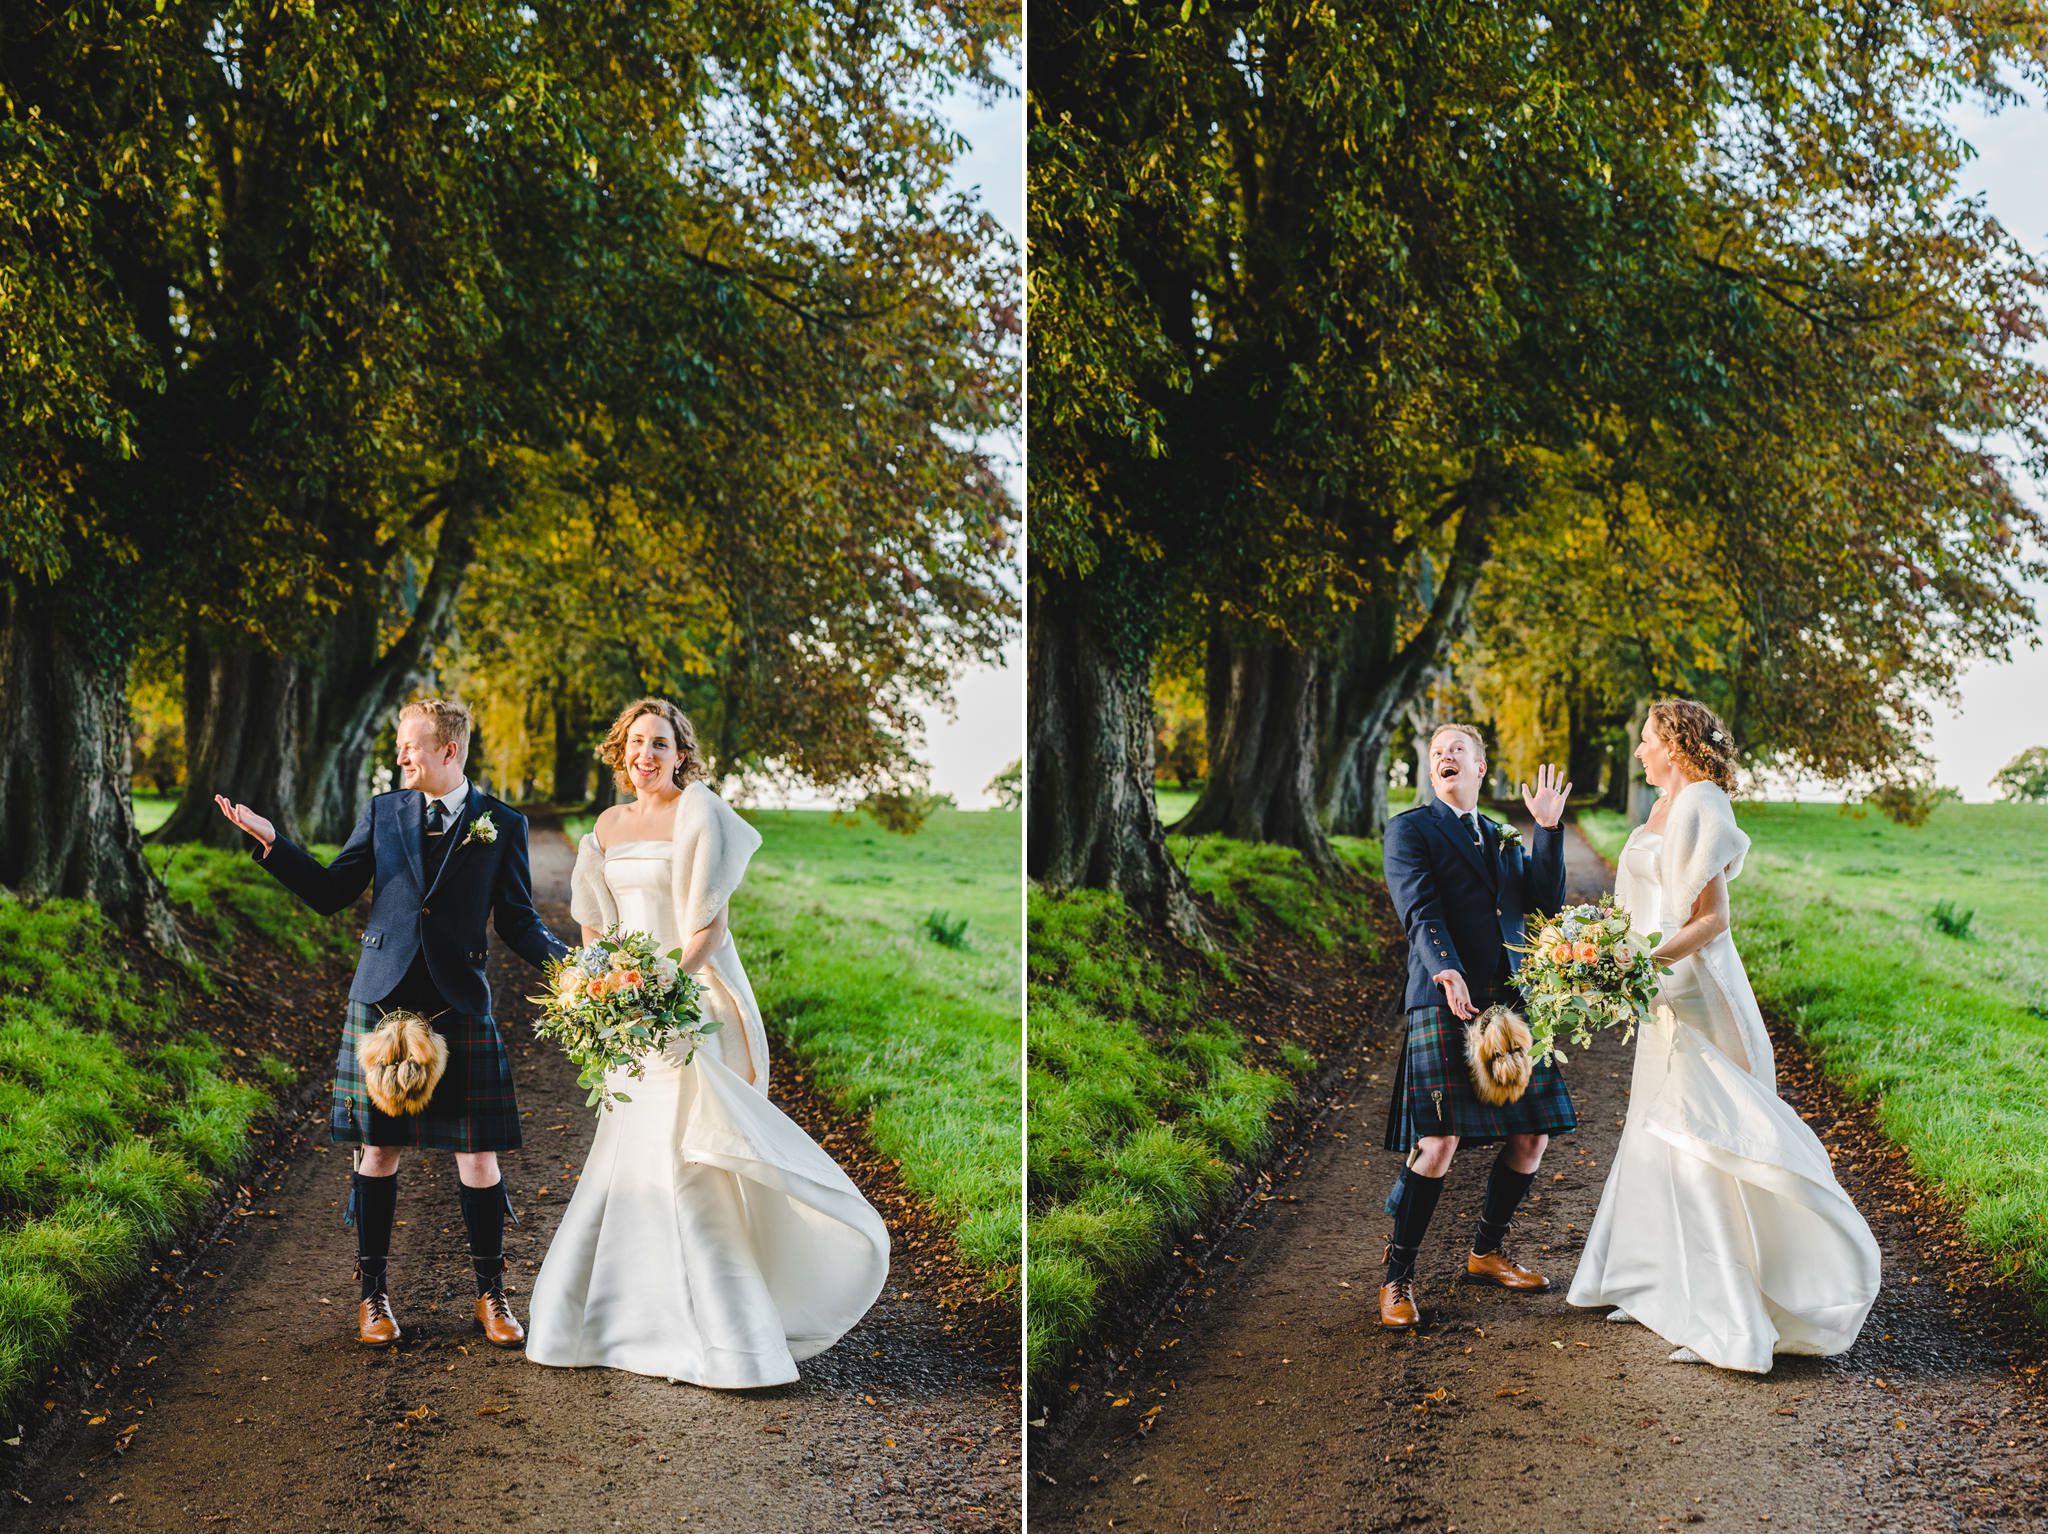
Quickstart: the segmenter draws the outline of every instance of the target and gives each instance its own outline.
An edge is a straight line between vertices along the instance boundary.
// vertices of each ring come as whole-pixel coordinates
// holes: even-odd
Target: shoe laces
[[[1398,1301],[1413,1303],[1414,1293],[1414,1280],[1412,1276],[1388,1280],[1387,1287],[1392,1290],[1394,1298]]]
[[[497,1319],[511,1320],[511,1312],[508,1299],[502,1290],[493,1289],[485,1292],[481,1297],[489,1313]]]
[[[388,1294],[381,1291],[372,1295],[364,1302],[369,1308],[369,1316],[371,1320],[384,1320],[396,1325]]]

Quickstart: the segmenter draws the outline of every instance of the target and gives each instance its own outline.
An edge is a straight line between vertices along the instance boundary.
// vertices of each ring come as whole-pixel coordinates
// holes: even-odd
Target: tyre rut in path
[[[1974,1306],[2016,1303],[1999,1290],[1952,1294],[1899,1193],[1898,1153],[1873,1146],[1867,1115],[1787,1063],[1804,1057],[1777,1029],[1786,1094],[1836,1152],[1837,1171],[1884,1247],[1883,1292],[1854,1349],[1838,1359],[1781,1358],[1767,1377],[1666,1362],[1669,1345],[1647,1330],[1569,1307],[1564,1298],[1625,1114],[1630,1053],[1608,1036],[1567,1066],[1581,1128],[1554,1140],[1514,1233],[1514,1250],[1553,1280],[1550,1293],[1526,1296],[1459,1284],[1493,1148],[1460,1152],[1422,1253],[1417,1288],[1426,1323],[1415,1335],[1381,1332],[1376,1311],[1387,1194],[1400,1158],[1380,1149],[1399,1022],[1390,1018],[1359,1045],[1353,1086],[1319,1116],[1323,1130],[1284,1162],[1267,1196],[1205,1257],[1185,1303],[1136,1338],[1110,1395],[1051,1457],[1033,1460],[1030,1507],[1033,1530],[1460,1530],[1467,1534],[1596,1534],[1642,1530],[2029,1530],[2047,1526],[2048,1442],[2039,1397]],[[1575,899],[1608,887],[1607,868],[1573,828],[1567,875]],[[2039,1332],[2018,1326],[2038,1365]]]
[[[996,1325],[940,1305],[893,1218],[891,1279],[882,1300],[838,1346],[803,1364],[797,1385],[726,1393],[613,1371],[547,1369],[486,1345],[473,1327],[473,1295],[450,1155],[405,1155],[391,1278],[405,1341],[395,1349],[365,1350],[354,1341],[353,1233],[339,1221],[348,1181],[348,1148],[326,1144],[324,1100],[299,1128],[300,1149],[181,1282],[189,1310],[129,1345],[92,1408],[107,1420],[81,1427],[31,1474],[5,1523],[27,1531],[259,1531],[659,1529],[764,1534],[768,1531],[1016,1529],[1019,1518],[1016,1346]],[[570,1066],[530,1033],[535,972],[494,943],[489,974],[513,1059],[527,1145],[501,1159],[524,1228],[507,1226],[508,1288],[519,1315],[595,1129]],[[565,902],[572,855],[559,829],[535,821],[532,854],[538,908],[558,933],[574,936]],[[872,1156],[812,1100],[789,1101],[795,1074],[784,1066],[773,1092],[890,1212],[868,1175]],[[116,1432],[140,1422],[125,1451],[115,1452]],[[343,997],[331,1003],[338,1038]]]

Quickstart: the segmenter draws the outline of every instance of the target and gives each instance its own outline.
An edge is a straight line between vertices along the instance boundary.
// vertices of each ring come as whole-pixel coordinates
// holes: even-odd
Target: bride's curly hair
[[[1715,712],[1699,702],[1673,699],[1656,702],[1647,714],[1661,742],[1691,776],[1714,782],[1732,797],[1736,790],[1736,757],[1732,733]]]
[[[629,704],[620,712],[597,751],[597,758],[613,770],[615,782],[620,790],[630,790],[632,786],[625,767],[627,738],[632,724],[641,717],[652,714],[668,722],[677,743],[677,762],[673,776],[675,787],[682,788],[690,782],[708,777],[693,724],[677,706],[665,699],[644,697]]]

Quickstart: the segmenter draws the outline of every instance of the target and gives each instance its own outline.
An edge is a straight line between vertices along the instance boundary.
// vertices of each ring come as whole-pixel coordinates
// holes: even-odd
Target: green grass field
[[[1380,942],[1359,892],[1326,887],[1305,874],[1299,853],[1205,837],[1168,843],[1199,893],[1212,900],[1219,950],[1210,963],[1169,975],[1156,945],[1117,897],[1091,891],[1029,895],[1029,1037],[1027,1369],[1041,1384],[1091,1336],[1110,1303],[1211,1211],[1270,1144],[1276,1116],[1318,1062],[1298,1044],[1284,1042],[1266,1064],[1252,1058],[1241,1030],[1218,1013],[1221,996],[1234,982],[1234,957],[1267,920],[1318,952],[1352,945],[1369,962]],[[1339,839],[1335,845],[1362,882],[1379,878],[1378,843]]]
[[[1763,1005],[1790,1020],[1817,1051],[1827,1071],[1858,1095],[1876,1100],[1880,1124],[1907,1150],[1919,1172],[1958,1202],[1969,1235],[2009,1267],[2048,1309],[2048,918],[2048,805],[1941,805],[1920,829],[1896,826],[1874,811],[1859,817],[1823,805],[1743,804],[1738,811],[1753,848],[1731,891],[1736,940]]]
[[[1190,810],[1198,797],[1197,791],[1157,787],[1155,791],[1155,801],[1163,824],[1170,827]],[[1389,813],[1396,813],[1411,806],[1414,799],[1413,790],[1396,788],[1389,791]]]
[[[31,907],[0,891],[0,1402],[10,1401],[61,1352],[83,1307],[120,1289],[173,1238],[218,1180],[234,1172],[249,1156],[251,1124],[295,1073],[287,1062],[267,1057],[245,1067],[230,1059],[217,1040],[184,1025],[183,1003],[211,985],[210,965],[229,963],[238,942],[283,942],[302,955],[349,950],[345,922],[315,918],[243,856],[188,847],[173,854],[150,851],[197,938],[197,966],[185,982],[145,983],[90,902],[58,900]]]
[[[733,930],[774,1040],[800,1057],[818,1085],[841,1107],[868,1121],[870,1139],[880,1152],[900,1162],[905,1184],[955,1226],[960,1253],[998,1291],[1014,1291],[1020,1259],[1020,917],[1021,817],[1014,813],[940,810],[912,836],[884,831],[865,818],[851,825],[825,811],[749,811],[764,839],[731,910]],[[578,838],[591,822],[570,823]]]
[[[139,833],[146,836],[161,827],[169,818],[179,801],[180,796],[135,792],[131,797],[133,812]]]

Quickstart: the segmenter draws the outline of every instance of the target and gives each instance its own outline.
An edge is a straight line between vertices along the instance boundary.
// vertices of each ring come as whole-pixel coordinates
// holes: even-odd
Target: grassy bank
[[[1795,1024],[1832,1076],[1876,1103],[1881,1127],[1907,1150],[1919,1172],[1959,1203],[1969,1235],[2012,1270],[2048,1309],[2048,920],[2048,806],[1943,804],[1923,828],[1900,828],[1873,811],[1859,817],[1820,805],[1743,804],[1738,814],[1753,843],[1743,875],[1730,886],[1736,939],[1762,1003]]]
[[[1270,1146],[1277,1115],[1318,1062],[1301,1044],[1253,1035],[1227,1017],[1237,963],[1264,923],[1314,952],[1352,951],[1362,963],[1378,957],[1382,939],[1371,918],[1363,881],[1379,879],[1379,845],[1340,838],[1337,848],[1362,882],[1352,891],[1326,887],[1308,875],[1298,853],[1207,838],[1169,843],[1199,892],[1211,902],[1220,951],[1208,961],[1172,953],[1114,897],[1093,891],[1029,895],[1029,1245],[1027,1368],[1039,1380],[1072,1358],[1116,1299],[1215,1207]]]
[[[800,1057],[815,1082],[844,1109],[867,1120],[870,1141],[900,1163],[906,1185],[955,1226],[960,1254],[998,1290],[1014,1289],[1021,1252],[1019,1221],[1020,817],[1013,813],[940,810],[913,836],[889,833],[864,818],[851,825],[824,811],[750,811],[764,841],[733,904],[732,925],[775,1043]],[[569,825],[576,837],[590,826],[586,819]]]
[[[279,945],[305,957],[348,950],[345,922],[316,919],[246,858],[189,847],[170,855],[152,850],[196,941],[198,966],[189,974],[147,980],[91,903],[61,899],[30,907],[0,891],[0,1402],[10,1401],[62,1352],[84,1308],[129,1284],[150,1256],[168,1245],[216,1184],[248,1159],[251,1124],[295,1073],[281,1059],[235,1060],[210,1036],[185,1025],[184,1006],[248,941]]]

